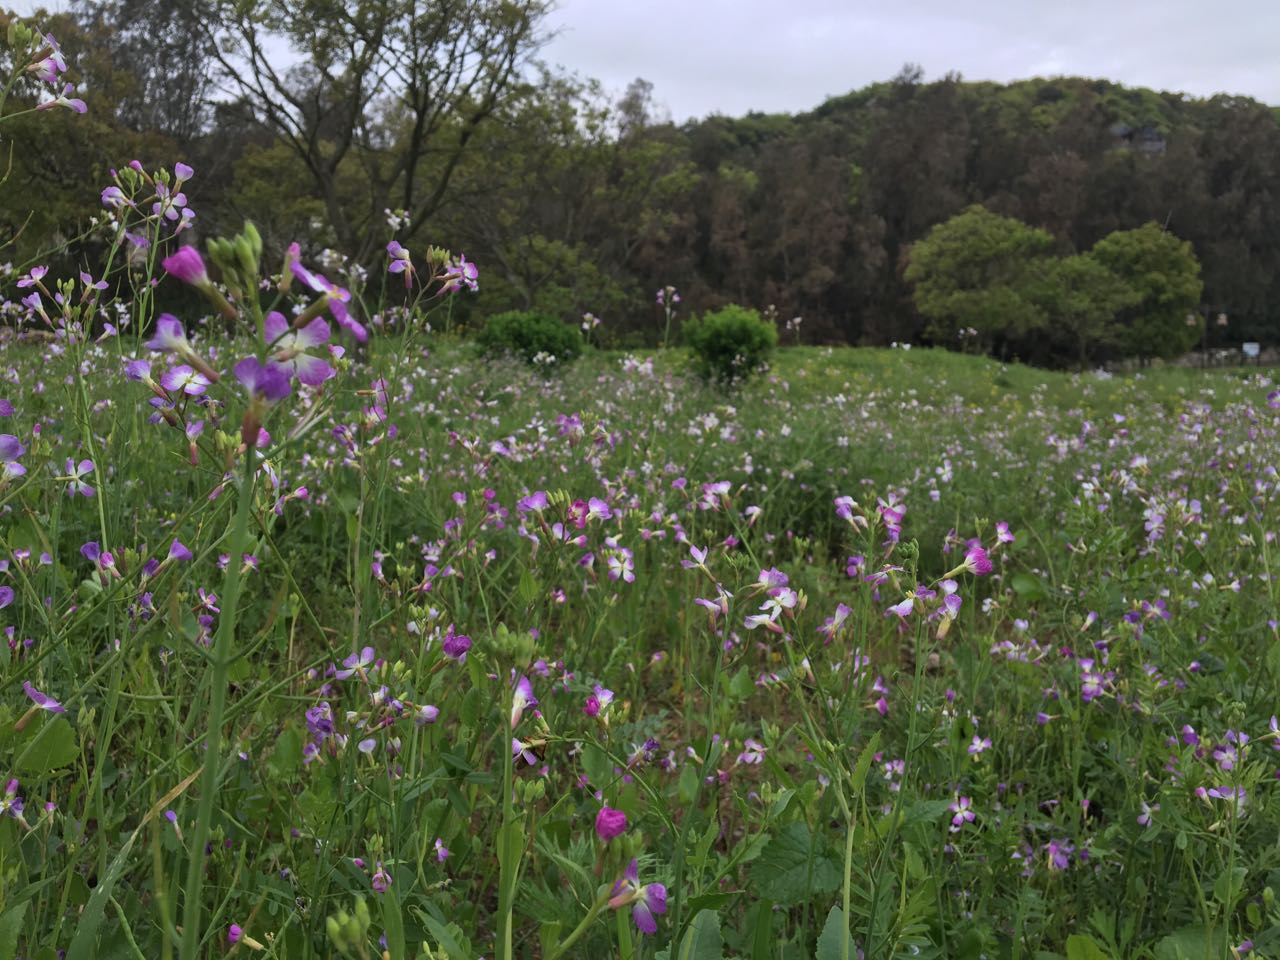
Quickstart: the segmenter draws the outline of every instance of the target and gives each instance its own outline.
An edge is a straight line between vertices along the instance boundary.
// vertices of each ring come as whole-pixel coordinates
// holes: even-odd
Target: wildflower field
[[[1280,639],[1276,560],[1280,393],[1267,369],[1063,375],[935,350],[786,347],[767,318],[737,307],[684,324],[673,286],[658,293],[665,349],[625,353],[600,349],[603,321],[507,314],[475,336],[464,306],[487,268],[438,248],[400,244],[405,218],[388,210],[391,238],[368,271],[333,253],[265,242],[256,228],[190,245],[192,166],[150,170],[136,160],[112,171],[84,235],[48,256],[0,272],[0,960],[262,958],[784,960],[920,957],[1006,960],[1190,960],[1280,956]],[[36,110],[84,111],[56,41],[17,23],[6,31],[18,78],[30,73]],[[483,350],[485,333],[520,341],[523,359]]]
[[[231,335],[220,317],[92,338],[76,316],[99,309],[91,277],[40,300],[55,315],[4,336],[0,561],[0,958],[217,956],[810,958],[889,957],[1220,957],[1280,951],[1276,592],[1277,402],[1268,373],[1167,370],[1129,378],[1049,374],[938,351],[785,349],[766,373],[730,394],[701,385],[682,352],[593,353],[561,371],[479,360],[471,344],[399,321],[347,353],[296,286],[254,338],[255,297]]]

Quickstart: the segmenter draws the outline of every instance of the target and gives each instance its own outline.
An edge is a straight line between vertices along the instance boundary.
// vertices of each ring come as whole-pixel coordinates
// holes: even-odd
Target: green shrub
[[[745,379],[761,367],[777,343],[778,335],[774,324],[762,318],[757,311],[730,304],[719,310],[694,319],[684,325],[684,337],[694,352],[696,369],[704,379],[726,384]]]
[[[580,355],[582,350],[582,339],[579,330],[545,314],[523,311],[511,311],[490,316],[475,338],[485,356],[512,354],[532,364],[561,365],[570,363]]]

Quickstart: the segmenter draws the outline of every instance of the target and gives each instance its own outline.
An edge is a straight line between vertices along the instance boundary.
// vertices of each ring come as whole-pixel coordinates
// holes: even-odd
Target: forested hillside
[[[433,120],[404,85],[412,70],[366,82],[355,46],[346,52],[293,23],[294,66],[276,77],[283,106],[301,105],[287,126],[247,89],[244,72],[231,82],[212,40],[238,36],[234,23],[173,14],[163,35],[139,26],[160,12],[155,0],[120,0],[49,20],[69,53],[90,112],[85,117],[34,115],[13,122],[12,175],[0,190],[0,240],[16,240],[7,257],[18,266],[89,229],[83,212],[111,181],[110,169],[137,157],[147,166],[182,155],[198,172],[186,188],[197,239],[233,228],[251,215],[274,251],[296,240],[315,256],[328,247],[371,267],[388,239],[446,244],[486,267],[482,293],[469,308],[473,318],[513,307],[543,309],[570,321],[587,310],[602,318],[605,341],[628,343],[657,337],[652,291],[670,283],[681,290],[686,313],[732,301],[777,310],[781,323],[798,316],[805,341],[881,344],[931,339],[905,278],[911,244],[973,203],[1049,232],[1059,255],[1086,250],[1109,233],[1153,221],[1192,245],[1201,267],[1208,345],[1280,339],[1280,130],[1276,109],[1240,96],[1203,100],[1083,78],[1032,79],[1006,85],[923,78],[915,68],[797,115],[715,116],[679,125],[662,120],[662,92],[639,80],[621,97],[536,63],[539,4],[528,3],[529,29],[513,42],[508,72],[485,99],[469,87],[449,102],[471,105],[421,132]],[[102,242],[91,237],[69,243],[64,265],[93,263]],[[403,206],[410,218],[387,217]]]

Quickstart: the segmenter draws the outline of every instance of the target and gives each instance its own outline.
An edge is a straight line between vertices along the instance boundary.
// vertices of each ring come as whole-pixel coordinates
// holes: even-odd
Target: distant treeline
[[[636,80],[621,98],[608,98],[595,83],[540,66],[535,59],[546,10],[541,0],[416,5],[406,0],[371,0],[337,5],[309,0],[262,1],[256,22],[242,17],[247,5],[198,0],[87,2],[43,22],[58,33],[90,108],[85,116],[43,114],[14,121],[13,171],[0,192],[0,241],[15,240],[3,257],[21,263],[84,231],[111,169],[137,157],[150,167],[182,158],[197,170],[186,190],[200,238],[254,219],[271,249],[298,239],[312,256],[333,248],[367,267],[375,294],[384,286],[385,243],[394,237],[413,251],[435,243],[462,252],[481,267],[481,289],[463,322],[508,309],[538,309],[574,322],[590,310],[614,343],[656,342],[661,334],[653,292],[669,284],[680,289],[684,313],[735,303],[776,310],[780,325],[799,316],[804,341],[873,344],[937,339],[939,326],[920,314],[909,273],[913,243],[974,204],[1048,234],[1056,258],[1087,252],[1109,234],[1153,223],[1192,246],[1204,288],[1196,309],[1207,346],[1280,340],[1280,126],[1276,110],[1245,97],[1202,99],[1080,78],[1033,79],[1007,85],[924,79],[916,67],[798,115],[715,116],[678,125],[659,116],[652,86]],[[1073,363],[1105,345],[1041,336],[1019,346],[1042,364]],[[97,244],[90,239],[71,244],[65,266],[93,264]],[[280,39],[264,42],[272,32],[289,39],[294,59],[279,63]]]

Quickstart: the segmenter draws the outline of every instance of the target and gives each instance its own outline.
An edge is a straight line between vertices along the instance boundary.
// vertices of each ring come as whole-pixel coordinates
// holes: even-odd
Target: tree
[[[1127,356],[1137,356],[1144,362],[1152,357],[1168,358],[1178,356],[1190,349],[1200,338],[1201,324],[1198,311],[1202,289],[1199,264],[1190,244],[1169,233],[1154,222],[1135,229],[1112,232],[1093,246],[1091,253],[1096,260],[1131,287],[1138,294],[1135,302],[1120,313],[1120,344]]]
[[[213,80],[213,51],[200,6],[190,0],[76,0],[71,7],[86,28],[99,36],[114,65],[130,74],[134,82],[117,94],[116,121],[133,130],[157,132],[185,146],[204,130]]]
[[[1088,253],[1044,260],[1037,268],[1035,298],[1048,319],[1050,339],[1063,342],[1074,351],[1081,370],[1086,368],[1092,348],[1115,342],[1120,332],[1116,317],[1122,309],[1136,304],[1141,298],[1141,294]]]
[[[914,299],[920,314],[930,320],[929,335],[941,343],[955,343],[958,337],[972,336],[981,349],[988,349],[997,339],[1023,336],[1045,324],[1045,314],[1036,301],[1033,265],[1053,247],[1053,238],[1047,233],[975,205],[937,226],[911,248],[905,278],[914,285]]]
[[[384,210],[397,207],[410,213],[410,224],[397,235],[410,240],[445,201],[450,182],[473,137],[512,92],[525,62],[541,42],[539,28],[549,6],[546,0],[355,0],[211,0],[216,6],[217,57],[224,82],[258,121],[278,134],[310,175],[344,251],[361,260],[379,240]],[[279,47],[287,41],[294,65],[284,70]]]

